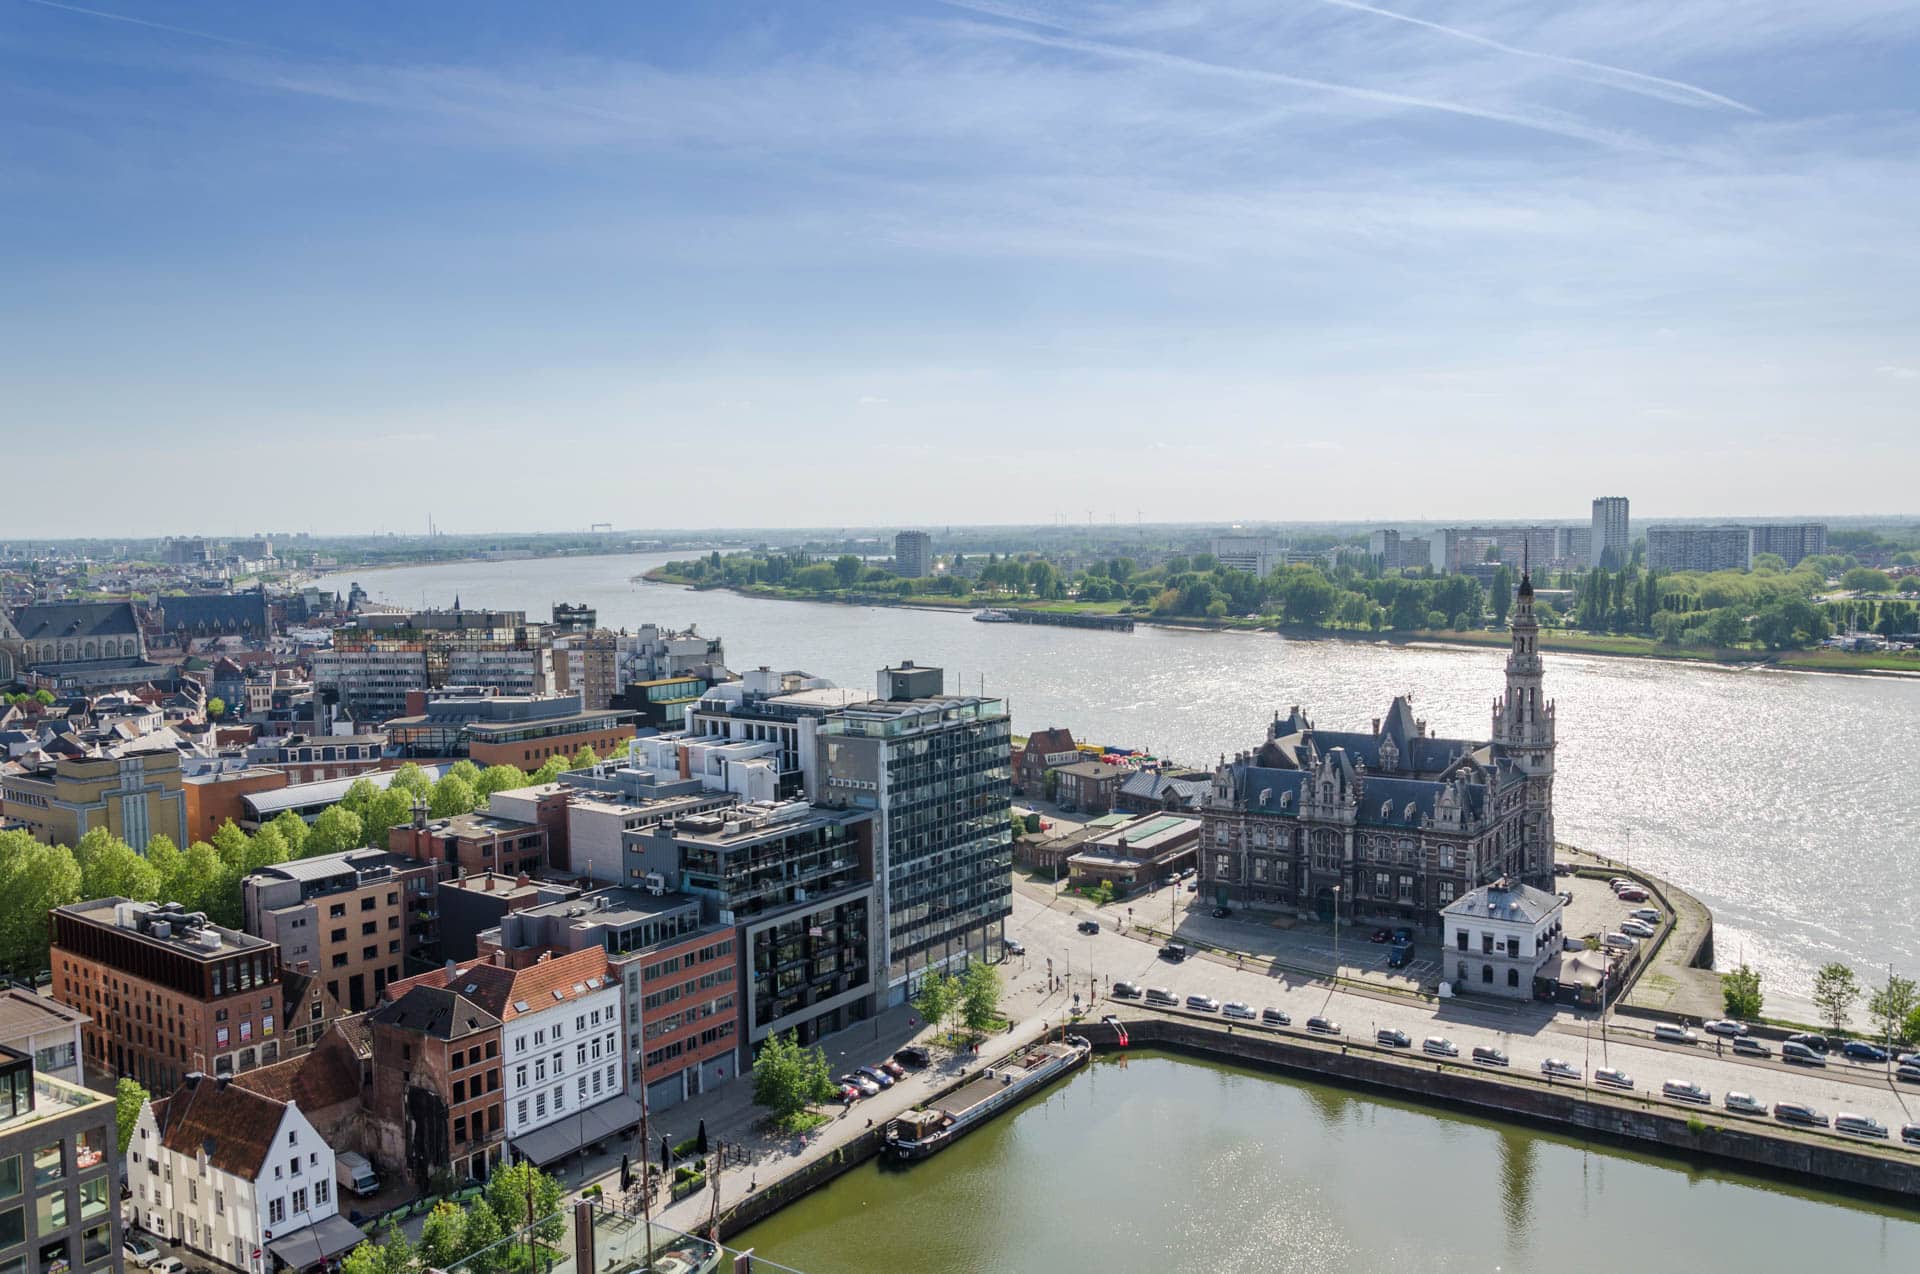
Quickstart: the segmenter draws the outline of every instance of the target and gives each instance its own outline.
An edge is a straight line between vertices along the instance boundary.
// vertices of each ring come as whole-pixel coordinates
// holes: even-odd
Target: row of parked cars
[[[1787,1037],[1780,1045],[1780,1057],[1785,1061],[1813,1067],[1824,1067],[1829,1055],[1835,1052],[1852,1061],[1884,1065],[1891,1056],[1886,1049],[1863,1040],[1831,1040],[1816,1033],[1799,1033]],[[1708,1033],[1728,1039],[1733,1053],[1745,1056],[1771,1058],[1775,1054],[1766,1043],[1750,1036],[1746,1024],[1722,1019],[1703,1022],[1702,1029]],[[1655,1041],[1692,1046],[1701,1038],[1686,1027],[1660,1023],[1652,1031]],[[1896,1062],[1895,1077],[1905,1082],[1920,1083],[1920,1051],[1903,1053],[1892,1059]]]
[[[850,1104],[860,1098],[874,1096],[905,1078],[909,1068],[918,1069],[930,1065],[931,1055],[926,1048],[915,1045],[901,1048],[890,1058],[873,1065],[859,1067],[837,1078],[841,1087],[840,1098]]]

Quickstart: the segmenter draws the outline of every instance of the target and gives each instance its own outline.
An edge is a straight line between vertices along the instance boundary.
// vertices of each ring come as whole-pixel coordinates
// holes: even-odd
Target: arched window
[[[1468,969],[1465,961],[1457,962],[1457,980],[1462,983],[1468,981]]]
[[[1492,967],[1489,965],[1482,965],[1482,982],[1486,984],[1491,984],[1494,980]]]
[[[1517,969],[1508,969],[1507,983],[1510,988],[1517,988],[1520,984],[1519,974]]]

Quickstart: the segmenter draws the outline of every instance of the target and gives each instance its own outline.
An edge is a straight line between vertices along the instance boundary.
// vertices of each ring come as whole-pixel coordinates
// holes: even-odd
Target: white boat
[[[1017,622],[1012,615],[1003,610],[987,608],[976,612],[972,617],[976,622],[993,623],[1006,623]]]

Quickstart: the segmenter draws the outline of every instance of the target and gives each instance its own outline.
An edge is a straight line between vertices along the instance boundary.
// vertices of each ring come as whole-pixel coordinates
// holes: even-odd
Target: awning
[[[578,1150],[581,1146],[601,1140],[639,1124],[642,1116],[640,1103],[628,1096],[619,1095],[579,1112],[566,1116],[547,1126],[511,1139],[510,1147],[513,1152],[539,1166],[543,1166]]]
[[[308,1268],[348,1251],[367,1238],[361,1229],[346,1218],[335,1214],[300,1230],[274,1238],[268,1244],[269,1251],[282,1262],[296,1269]]]

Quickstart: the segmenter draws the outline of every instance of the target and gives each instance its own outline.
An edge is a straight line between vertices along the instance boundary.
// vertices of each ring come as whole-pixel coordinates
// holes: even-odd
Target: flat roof
[[[82,1024],[90,1020],[88,1015],[50,998],[18,987],[8,987],[0,993],[0,1040],[11,1040],[63,1026]]]
[[[582,921],[617,925],[655,917],[698,906],[698,900],[684,894],[672,893],[657,895],[624,886],[612,886],[593,890],[570,899],[558,900],[525,909],[519,914],[574,918]],[[608,900],[607,907],[599,907],[595,901],[603,898]],[[732,926],[715,924],[711,928],[728,928]]]

